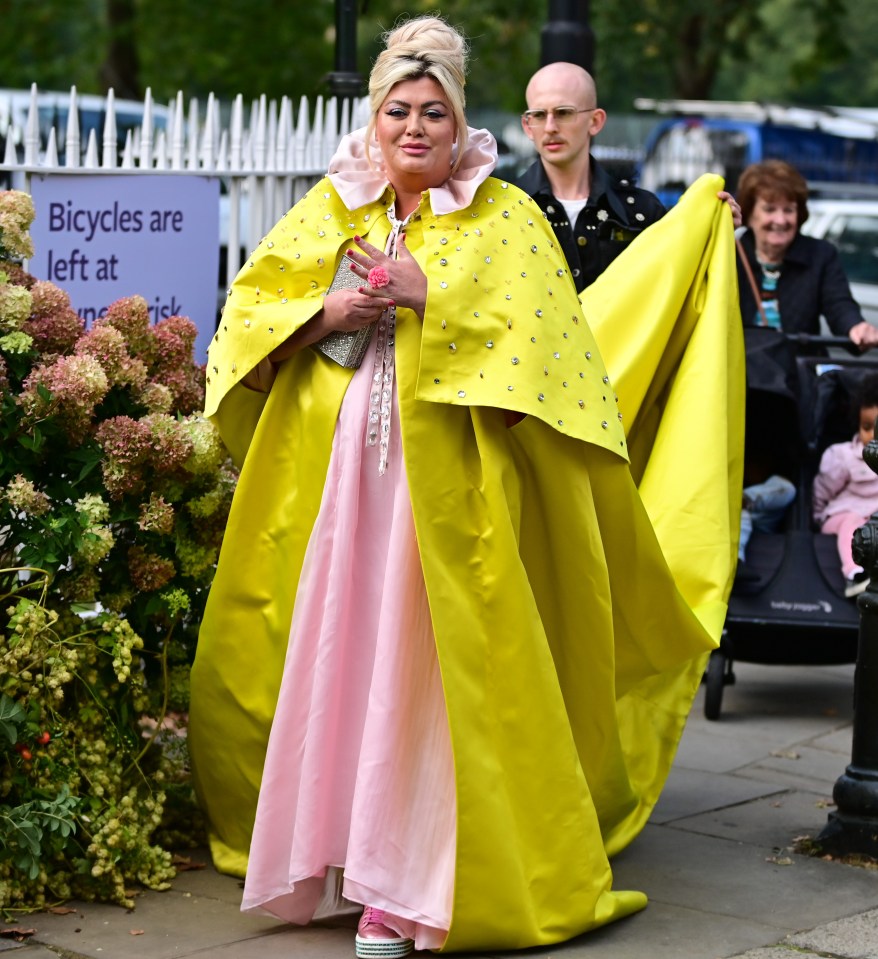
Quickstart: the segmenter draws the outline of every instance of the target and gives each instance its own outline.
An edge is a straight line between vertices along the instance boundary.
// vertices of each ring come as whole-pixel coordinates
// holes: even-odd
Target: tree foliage
[[[3,85],[12,88],[29,87],[33,81],[46,89],[66,90],[72,85],[87,91],[100,91],[99,62],[91,51],[103,51],[107,40],[100,12],[101,0],[43,0],[36,4],[28,0],[0,0],[0,75]]]
[[[182,89],[187,96],[204,96],[211,91],[221,98],[327,93],[326,77],[334,67],[335,0],[292,5],[281,0],[251,0],[246,4],[217,0],[207,7],[198,0],[0,0],[0,72],[5,86],[24,87],[35,81],[44,89],[66,89],[74,82],[82,92],[101,92],[112,84],[118,95],[140,96],[148,85],[158,100],[169,99]],[[871,69],[878,43],[878,6],[867,0],[633,0],[591,0],[591,24],[596,40],[596,71],[604,104],[615,110],[629,110],[634,96],[747,98],[868,105],[874,102],[878,80]],[[548,13],[548,0],[445,0],[440,13],[464,30],[473,45],[468,96],[470,106],[520,110],[527,77],[539,64],[541,30]],[[360,72],[366,77],[383,35],[402,16],[436,11],[434,0],[361,0],[357,26]]]
[[[803,104],[836,104],[874,106],[878,101],[878,78],[873,67],[878,49],[878,5],[851,0],[846,3],[826,4],[829,19],[839,18],[834,27],[844,46],[839,47],[829,41],[831,28],[812,17],[800,15],[801,0],[773,0],[764,9],[764,31],[750,42],[751,67],[743,71],[724,71],[719,78],[714,93],[716,97],[751,99],[775,98]]]
[[[546,0],[447,0],[441,7],[441,13],[450,22],[462,30],[469,39],[471,48],[467,95],[468,105],[472,108],[504,108],[517,111],[523,108],[523,95],[528,76],[539,64],[540,29],[546,17]],[[417,16],[436,12],[438,5],[430,0],[372,0],[368,6],[368,14],[361,19],[359,28],[362,52],[360,68],[365,74],[381,47],[383,34],[404,16]]]
[[[264,93],[271,97],[310,95],[321,92],[325,75],[333,68],[334,0],[317,0],[293,5],[283,0],[248,0],[247,4],[218,1],[206,7],[201,0],[137,0],[137,38],[142,63],[141,86],[150,86],[158,99],[170,99],[181,89],[188,95],[204,96],[210,92],[228,100],[240,93],[248,100]]]
[[[618,49],[627,43],[629,47],[632,34],[640,40],[642,58],[648,65],[651,61],[665,66],[666,75],[665,88],[670,84],[670,95],[682,98],[701,99],[709,96],[723,59],[739,61],[747,57],[747,38],[761,29],[760,4],[742,3],[738,0],[684,0],[671,4],[657,0],[637,0],[622,7],[609,3],[602,6],[606,35],[612,46]]]
[[[867,0],[678,0],[671,4],[657,0],[637,0],[624,6],[601,0],[595,14],[595,24],[602,41],[598,48],[598,71],[604,89],[609,75],[614,93],[625,90],[624,103],[637,96],[776,100],[798,102],[843,102],[834,95],[829,80],[834,70],[848,62],[859,32],[851,27],[870,6]],[[867,103],[851,88],[843,99],[851,105]],[[805,92],[816,75],[824,78],[815,95]],[[875,53],[875,32],[859,41]]]

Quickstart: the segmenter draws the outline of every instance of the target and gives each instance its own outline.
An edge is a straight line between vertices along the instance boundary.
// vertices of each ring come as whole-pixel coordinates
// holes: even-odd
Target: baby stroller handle
[[[783,337],[787,341],[793,343],[804,349],[809,347],[824,348],[833,347],[842,348],[855,355],[860,355],[860,350],[857,346],[849,337],[826,335],[821,335],[793,332],[782,332]]]

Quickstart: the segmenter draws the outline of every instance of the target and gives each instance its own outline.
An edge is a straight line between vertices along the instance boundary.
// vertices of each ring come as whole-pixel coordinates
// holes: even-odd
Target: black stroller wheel
[[[720,716],[725,680],[727,658],[720,648],[711,651],[707,666],[705,679],[706,683],[704,706],[704,713],[707,720],[718,720]]]

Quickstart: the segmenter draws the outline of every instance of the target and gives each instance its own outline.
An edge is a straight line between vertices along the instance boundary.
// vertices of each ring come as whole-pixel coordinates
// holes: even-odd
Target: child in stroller
[[[862,378],[859,386],[856,405],[858,431],[851,440],[832,444],[823,453],[817,473],[813,479],[812,502],[813,516],[822,533],[835,534],[841,569],[845,579],[845,596],[850,597],[856,596],[868,586],[868,577],[852,557],[852,540],[854,531],[865,523],[874,510],[878,510],[878,475],[863,461],[863,449],[874,437],[876,419],[878,415],[878,373],[870,373]]]
[[[778,487],[788,500],[792,484],[794,494],[773,531],[754,526],[742,565],[730,596],[725,628],[719,647],[710,654],[705,677],[704,713],[712,721],[720,716],[724,686],[735,682],[734,661],[775,665],[838,664],[855,662],[859,627],[858,605],[845,597],[845,579],[841,572],[836,536],[817,530],[812,503],[813,482],[822,451],[852,435],[851,410],[864,378],[878,373],[878,366],[872,358],[837,356],[844,344],[839,338],[799,336],[755,328],[746,330],[748,387],[745,462],[745,488],[773,482],[771,476],[787,479]],[[755,506],[772,505],[761,499]]]

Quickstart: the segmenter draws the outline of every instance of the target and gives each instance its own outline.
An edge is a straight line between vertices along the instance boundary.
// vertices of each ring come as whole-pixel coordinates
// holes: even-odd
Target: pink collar
[[[377,140],[373,139],[370,149],[373,165],[369,165],[365,152],[365,127],[343,137],[335,154],[330,161],[328,175],[339,195],[349,210],[354,210],[379,198],[389,184]],[[440,215],[458,211],[469,206],[479,186],[492,173],[497,161],[497,147],[493,135],[487,130],[469,128],[469,136],[462,163],[451,177],[441,186],[429,189],[430,202],[434,214]]]

